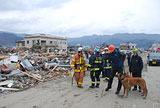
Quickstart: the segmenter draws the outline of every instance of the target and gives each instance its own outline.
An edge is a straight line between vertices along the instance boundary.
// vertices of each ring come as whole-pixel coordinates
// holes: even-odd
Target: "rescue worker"
[[[91,80],[91,84],[90,88],[96,88],[94,87],[99,88],[100,82],[100,76],[102,68],[102,57],[100,55],[100,51],[97,47],[97,49],[95,49],[95,54],[90,57],[89,60],[90,74]]]
[[[135,77],[142,77],[143,62],[142,58],[138,55],[138,49],[135,49],[133,52],[133,56],[132,56],[129,68],[130,73],[132,73],[132,76]],[[134,86],[133,92],[134,91],[138,90],[137,89],[137,86]],[[139,86],[139,92],[141,92],[141,88]]]
[[[103,57],[103,49],[101,49],[100,52],[100,56]]]
[[[105,78],[106,73],[105,75],[105,69],[103,65],[102,66],[102,77],[100,78]],[[103,63],[103,58],[105,53],[105,49],[102,53],[102,61]]]
[[[111,59],[109,51],[108,53],[108,48],[103,49],[105,50],[105,53],[103,57],[103,63],[104,73],[103,71],[102,76],[106,77],[105,78],[104,82],[105,81],[109,81],[111,73],[111,67],[112,69],[111,62],[112,62]]]
[[[127,54],[128,66],[130,66],[131,58],[131,52],[128,52]]]
[[[119,49],[115,49],[115,46],[111,45],[110,44],[109,49],[110,55],[112,63],[112,67],[110,79],[108,82],[108,87],[104,90],[107,91],[110,89],[111,89],[113,80],[115,75],[116,75],[117,71],[119,73],[123,73],[123,63],[122,56],[119,51]],[[117,89],[115,94],[119,94],[120,90],[121,90],[122,84],[120,80],[119,79]]]
[[[75,79],[77,83],[78,88],[84,88],[82,86],[83,82],[84,72],[87,71],[87,64],[82,52],[82,48],[80,46],[78,49],[78,53],[73,57],[71,65],[71,68],[74,69],[75,74],[74,72]]]

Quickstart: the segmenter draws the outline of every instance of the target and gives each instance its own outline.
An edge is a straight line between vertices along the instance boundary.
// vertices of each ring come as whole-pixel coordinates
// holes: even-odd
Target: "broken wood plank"
[[[0,57],[0,60],[3,60],[8,58],[10,57],[4,56],[2,57]]]
[[[21,72],[23,71],[20,72],[32,78],[41,82],[42,82],[44,81],[31,75],[25,72]]]
[[[53,72],[59,65],[58,63],[50,72]]]

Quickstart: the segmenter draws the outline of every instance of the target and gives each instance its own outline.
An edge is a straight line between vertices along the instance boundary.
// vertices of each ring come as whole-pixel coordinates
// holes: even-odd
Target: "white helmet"
[[[78,51],[82,51],[83,49],[84,48],[80,47],[79,46]]]
[[[109,51],[108,50],[107,46],[106,48],[104,48],[105,51]]]

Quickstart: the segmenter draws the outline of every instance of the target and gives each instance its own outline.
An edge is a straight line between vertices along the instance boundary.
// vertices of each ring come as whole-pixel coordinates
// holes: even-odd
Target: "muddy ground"
[[[90,84],[90,79],[89,72],[86,72],[86,75],[84,79],[84,85],[83,83],[84,88],[80,89],[81,88],[77,88],[75,82],[73,88],[71,85],[71,79],[72,78],[68,77],[62,79],[56,80],[51,81],[40,84],[35,87],[25,91],[6,94],[1,94],[0,97],[0,108],[160,108],[160,67],[156,66],[147,66],[146,61],[146,56],[145,54],[141,56],[143,56],[144,64],[143,77],[146,81],[148,89],[148,95],[147,99],[142,99],[141,93],[137,91],[130,91],[129,94],[128,98],[124,98],[122,95],[123,91],[123,89],[121,90],[120,95],[116,95],[115,93],[118,82],[117,78],[114,78],[113,86],[111,90],[107,92],[103,90],[106,88],[107,84],[105,81],[104,83],[102,78],[100,88],[97,88],[93,89],[89,88]],[[126,64],[125,69],[125,71],[128,71],[128,68]]]

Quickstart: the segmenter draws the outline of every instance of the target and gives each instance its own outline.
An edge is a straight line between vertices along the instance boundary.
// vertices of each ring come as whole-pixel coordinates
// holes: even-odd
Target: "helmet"
[[[138,49],[134,49],[133,52],[134,53],[138,53]]]
[[[95,49],[95,52],[100,52],[100,49],[96,48],[98,49]]]
[[[100,52],[103,52],[103,49],[101,49]]]
[[[84,48],[80,47],[79,46],[78,51],[82,51],[83,49]]]
[[[115,50],[115,46],[114,45],[110,45],[108,49],[110,51],[108,52],[113,52]]]
[[[104,47],[104,51],[108,51],[108,50],[107,46],[105,49]]]

